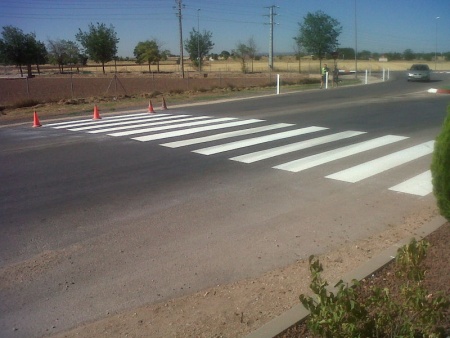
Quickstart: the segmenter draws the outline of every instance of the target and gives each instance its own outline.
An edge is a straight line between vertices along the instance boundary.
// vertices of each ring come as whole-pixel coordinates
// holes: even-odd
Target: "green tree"
[[[346,60],[350,60],[355,58],[355,50],[352,48],[339,48],[339,53],[340,57],[341,57]]]
[[[105,63],[111,61],[117,53],[117,45],[119,41],[113,26],[107,27],[102,23],[98,23],[95,27],[91,22],[86,33],[80,30],[76,35],[77,40],[85,50],[86,54],[94,61],[102,64],[103,73],[105,74]]]
[[[59,40],[48,40],[48,51],[51,64],[57,64],[59,69],[60,73],[64,73],[64,65],[76,63],[79,61],[79,56],[80,52],[78,47],[76,43],[72,41],[57,39]]]
[[[36,41],[36,45],[35,46],[36,52],[34,56],[35,63],[37,67],[38,74],[40,74],[40,69],[39,65],[46,64],[48,60],[48,53],[46,47],[44,43],[40,41]]]
[[[151,64],[157,62],[157,71],[160,72],[160,61],[167,60],[170,54],[170,50],[161,50],[161,44],[155,39],[149,40],[143,42],[139,42],[136,46],[134,50],[134,54],[137,64],[148,63],[149,68],[149,72],[151,72]]]
[[[35,33],[26,34],[19,28],[11,26],[3,26],[2,37],[0,40],[0,60],[8,64],[13,64],[19,67],[21,75],[23,77],[23,66],[27,66],[28,76],[32,77],[31,69],[31,65],[42,61],[45,57],[45,48],[42,48],[42,43],[36,40]]]
[[[223,50],[225,51],[223,51],[218,55],[221,57],[226,60],[231,56],[230,52]]]
[[[410,61],[415,59],[416,57],[415,53],[410,49],[406,49],[403,53],[403,55],[404,59]]]
[[[233,57],[241,61],[241,69],[243,73],[247,73],[247,68],[246,61],[249,57],[250,51],[249,53],[249,48],[246,44],[239,42],[238,42],[235,49],[232,52]]]
[[[201,33],[193,28],[188,39],[185,40],[184,45],[185,50],[189,53],[190,59],[193,63],[201,71],[202,60],[204,56],[206,56],[214,46],[214,44],[212,41],[212,33],[205,30]]]
[[[450,104],[447,108],[447,116],[444,122],[441,132],[437,138],[435,143],[433,157],[431,166],[433,189],[440,212],[446,219],[450,221],[450,143]]]
[[[372,54],[370,51],[366,50],[363,50],[359,52],[358,53],[358,58],[362,60],[366,60],[371,59],[369,58],[373,55]]]
[[[294,39],[299,45],[305,48],[308,52],[317,56],[320,61],[320,69],[321,67],[321,62],[326,53],[330,53],[337,50],[338,44],[338,38],[342,31],[342,26],[338,21],[321,11],[318,11],[314,13],[308,13],[304,18],[303,23],[299,23],[299,33]]]

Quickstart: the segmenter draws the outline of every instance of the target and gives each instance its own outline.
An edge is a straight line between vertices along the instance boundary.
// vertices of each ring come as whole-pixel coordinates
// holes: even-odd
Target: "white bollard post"
[[[390,70],[388,67],[388,76],[387,77],[389,81],[390,78]]]
[[[368,71],[366,68],[365,73],[365,84],[368,84]]]
[[[385,70],[383,67],[383,74],[382,72],[383,76],[382,77],[384,83],[385,79]]]
[[[325,87],[325,89],[328,89],[328,80],[329,76],[328,78],[329,73],[327,72],[326,72]]]
[[[280,76],[281,75],[277,74],[277,95],[281,94],[280,93]]]

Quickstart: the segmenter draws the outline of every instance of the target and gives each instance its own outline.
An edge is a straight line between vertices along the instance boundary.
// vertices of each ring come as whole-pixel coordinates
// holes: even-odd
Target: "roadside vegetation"
[[[450,297],[442,292],[435,294],[428,291],[424,285],[424,280],[426,273],[422,263],[426,256],[429,244],[426,240],[418,241],[414,239],[408,244],[398,250],[395,261],[399,290],[395,292],[388,288],[377,285],[369,286],[368,290],[361,296],[361,283],[355,279],[350,286],[340,280],[335,287],[335,291],[329,291],[327,281],[323,279],[321,274],[323,270],[322,264],[312,256],[309,263],[312,280],[310,287],[314,294],[313,296],[300,295],[300,301],[310,312],[307,323],[307,327],[311,333],[319,337],[335,338],[354,337],[446,337],[445,329],[442,324],[450,305]]]
[[[436,139],[431,168],[433,184],[433,189],[441,215],[450,221],[450,143],[450,104],[447,108],[447,115],[440,134]]]

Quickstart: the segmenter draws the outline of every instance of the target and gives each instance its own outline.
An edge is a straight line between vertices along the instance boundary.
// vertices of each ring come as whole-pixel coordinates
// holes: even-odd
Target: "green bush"
[[[310,258],[310,270],[312,277],[310,288],[315,294],[312,298],[300,294],[300,301],[310,313],[307,323],[309,330],[320,337],[333,338],[362,337],[367,338],[390,337],[443,337],[443,328],[438,326],[449,306],[448,296],[438,294],[431,296],[422,283],[426,272],[421,268],[421,263],[425,257],[429,243],[423,240],[418,242],[414,238],[409,244],[398,250],[396,260],[398,271],[396,275],[401,281],[400,291],[401,299],[394,298],[388,288],[371,286],[369,298],[359,297],[357,290],[360,283],[354,279],[350,286],[341,280],[336,285],[337,291],[334,293],[327,290],[328,282],[322,278],[321,273],[323,268],[319,261],[312,256]]]
[[[447,108],[447,116],[444,122],[440,135],[437,137],[434,148],[434,152],[431,166],[433,189],[441,215],[450,221],[450,104]]]

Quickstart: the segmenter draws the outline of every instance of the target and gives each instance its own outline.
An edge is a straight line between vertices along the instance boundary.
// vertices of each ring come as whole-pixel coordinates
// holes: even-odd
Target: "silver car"
[[[428,65],[426,64],[413,64],[411,68],[409,70],[407,76],[407,81],[430,81],[430,77],[431,71]]]

